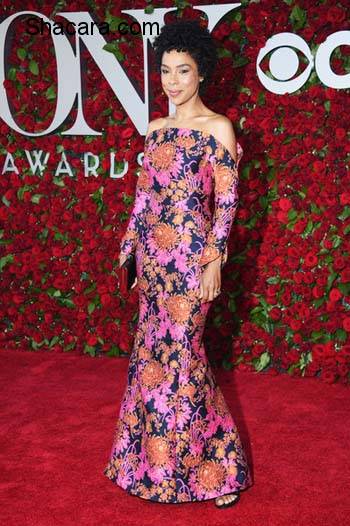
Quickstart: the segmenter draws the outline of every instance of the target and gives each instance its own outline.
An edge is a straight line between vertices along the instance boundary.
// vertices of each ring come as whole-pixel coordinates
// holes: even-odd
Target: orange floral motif
[[[198,456],[188,453],[184,455],[183,460],[184,465],[188,468],[190,467],[194,467],[198,466],[199,461],[199,457]]]
[[[152,432],[152,415],[146,415],[146,419],[144,427],[146,432],[146,433],[151,434]]]
[[[180,190],[176,190],[178,191],[173,192],[171,196],[174,201],[174,202],[178,202],[184,199],[186,193]],[[170,197],[170,194],[169,195]]]
[[[152,360],[147,363],[142,372],[142,382],[147,388],[151,389],[155,387],[161,383],[164,377],[164,372],[161,364],[158,361]]]
[[[176,225],[181,225],[183,223],[184,213],[180,211],[176,211],[176,214],[174,215],[173,222]]]
[[[220,388],[216,388],[214,396],[214,402],[215,408],[220,415],[222,416],[228,413],[228,409],[227,405]]]
[[[205,317],[203,313],[200,310],[199,312],[195,314],[193,318],[193,322],[195,326],[201,326],[204,321],[205,321]]]
[[[225,456],[225,448],[223,447],[218,447],[216,450],[216,457],[219,458],[224,458]]]
[[[139,460],[136,454],[132,453],[130,453],[128,457],[128,462],[129,460],[130,465],[132,465],[134,469],[136,469],[139,462]]]
[[[238,473],[237,466],[234,464],[232,464],[228,466],[227,470],[230,475],[236,477]]]
[[[175,247],[179,240],[178,234],[175,228],[165,223],[161,223],[154,228],[154,237],[158,246],[163,249],[167,249],[169,250]]]
[[[227,195],[228,191],[232,184],[232,182],[235,177],[235,175],[231,168],[227,166],[217,163],[214,169],[215,189],[217,193]]]
[[[141,345],[139,348],[138,353],[139,359],[142,360],[148,360],[151,358],[151,354],[150,350],[146,347]]]
[[[169,366],[173,369],[177,369],[179,366],[179,364],[177,360],[172,360],[169,362]]]
[[[204,248],[199,264],[203,265],[211,261],[216,259],[220,254],[219,250],[212,246],[208,245]]]
[[[115,472],[115,469],[119,469],[122,464],[122,460],[120,459],[114,459],[112,463],[112,470],[113,468]]]
[[[192,240],[192,236],[190,234],[186,234],[184,233],[182,237],[182,240],[184,244],[186,244],[190,245]]]
[[[150,178],[148,173],[142,166],[138,178],[138,183],[141,189],[143,189],[147,191],[151,186]]]
[[[195,386],[192,384],[187,384],[182,386],[181,386],[179,390],[179,394],[182,396],[184,396],[189,397],[192,401],[194,398],[194,397],[196,390]]]
[[[138,419],[136,414],[132,413],[132,414],[127,415],[125,420],[126,422],[130,427],[132,429],[137,427],[139,423]]]
[[[146,453],[148,460],[151,465],[164,466],[169,462],[169,456],[170,452],[168,440],[159,436],[147,436],[145,447],[146,447]]]
[[[119,420],[118,421],[115,429],[114,438],[117,441],[121,439],[123,431],[123,422]]]
[[[175,322],[179,323],[183,323],[188,321],[191,311],[191,304],[187,297],[182,295],[175,295],[168,298],[167,303],[167,307],[171,316]]]
[[[205,154],[210,155],[211,155],[213,150],[212,147],[212,145],[211,147],[208,143],[208,145],[204,146],[203,151]]]
[[[152,212],[148,212],[147,216],[147,220],[149,225],[153,225],[157,223],[159,220],[159,219],[158,215],[157,215]]]
[[[225,151],[221,146],[217,145],[216,149],[215,147],[215,152],[214,154],[216,159],[220,160],[223,159],[224,155],[225,155]]]
[[[223,482],[226,474],[225,468],[222,464],[218,464],[215,460],[209,460],[202,462],[198,469],[197,475],[198,479],[198,483],[208,491],[212,490],[219,489]]]
[[[165,143],[159,145],[158,148],[151,153],[152,161],[155,168],[159,170],[166,170],[170,168],[174,160],[176,149],[175,145],[169,142]]]
[[[182,147],[186,148],[186,150],[190,150],[191,149],[196,145],[196,140],[193,138],[195,137],[178,137],[177,141],[176,141],[179,146]]]
[[[137,283],[140,291],[141,290],[146,291],[148,288],[148,281],[143,277],[139,277]]]

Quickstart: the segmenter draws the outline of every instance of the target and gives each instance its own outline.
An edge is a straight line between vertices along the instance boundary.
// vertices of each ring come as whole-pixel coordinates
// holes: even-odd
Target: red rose
[[[339,24],[344,21],[346,17],[345,10],[339,7],[334,5],[330,5],[328,9],[326,10],[325,14],[327,22],[329,22],[332,24]]]
[[[295,333],[293,336],[293,342],[296,344],[300,344],[303,340],[302,335],[301,337],[300,333]]]
[[[317,256],[313,253],[312,253],[308,252],[310,253],[305,254],[304,260],[304,264],[307,266],[312,267],[316,266],[318,262],[318,260]]]
[[[342,325],[345,331],[350,332],[350,317],[348,316],[343,319]]]
[[[342,355],[347,356],[345,357],[350,358],[350,345],[344,345],[341,350],[342,351],[340,351]]]
[[[324,289],[320,287],[316,286],[314,288],[313,286],[312,293],[314,298],[319,298],[323,297],[324,293]]]
[[[350,192],[342,192],[339,197],[340,197],[340,204],[345,206],[346,205],[350,204]]]
[[[17,70],[16,75],[17,80],[24,84],[26,82],[27,78],[27,76],[23,73],[19,71],[18,72]]]
[[[278,203],[281,210],[286,211],[290,210],[292,208],[292,204],[290,200],[287,198],[281,198]]]
[[[342,141],[347,134],[347,131],[343,128],[336,127],[335,132],[335,136],[337,140]]]
[[[135,132],[133,128],[131,127],[127,127],[121,130],[120,137],[123,139],[127,139],[131,137]]]
[[[281,312],[279,308],[275,307],[274,307],[270,310],[269,314],[270,318],[275,321],[279,320],[281,317]]]
[[[333,302],[335,302],[339,300],[342,296],[342,295],[338,288],[332,288],[330,291],[329,295],[329,299]]]
[[[279,222],[285,224],[288,222],[288,214],[286,212],[282,211],[278,212],[277,211],[276,217]]]
[[[326,346],[323,344],[314,344],[312,348],[312,355],[315,360],[322,358],[326,355]]]
[[[333,248],[333,241],[329,239],[325,239],[323,242],[324,247],[329,250]]]
[[[303,232],[304,231],[307,224],[307,221],[305,220],[300,220],[296,222],[293,228],[294,232],[297,234],[299,234]]]
[[[87,344],[90,346],[95,346],[97,344],[98,340],[96,336],[94,335],[90,335],[87,339]]]
[[[300,329],[301,325],[301,321],[297,319],[292,319],[290,322],[290,326],[293,331],[296,331]]]
[[[341,281],[344,282],[349,282],[350,280],[350,268],[346,268],[340,273]]]
[[[315,30],[313,27],[310,26],[308,27],[303,28],[300,34],[307,42],[310,41],[313,36],[314,36]]]

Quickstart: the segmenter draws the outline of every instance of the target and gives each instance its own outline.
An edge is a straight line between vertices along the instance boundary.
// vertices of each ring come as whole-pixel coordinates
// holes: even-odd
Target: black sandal
[[[220,505],[215,501],[215,503],[216,507],[221,508],[226,508],[235,505],[240,499],[240,493],[238,492],[234,492],[227,495],[234,495],[236,498],[226,503],[224,503]],[[224,494],[223,496],[217,497],[216,498],[224,497]]]

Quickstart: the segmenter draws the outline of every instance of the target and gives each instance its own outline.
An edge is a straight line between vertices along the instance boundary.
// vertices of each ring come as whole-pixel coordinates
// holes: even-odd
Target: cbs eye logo
[[[287,32],[283,32],[275,35],[268,40],[265,45],[259,52],[256,63],[256,68],[258,77],[263,86],[273,93],[280,94],[291,93],[301,88],[307,81],[314,67],[321,82],[326,86],[337,89],[345,89],[350,87],[350,73],[342,75],[338,75],[332,71],[330,63],[331,56],[334,50],[342,45],[350,45],[350,31],[338,31],[327,37],[326,41],[319,45],[314,58],[307,43],[300,36]],[[260,66],[261,62],[270,52],[269,63],[269,70],[276,79],[272,79],[263,72]],[[295,50],[301,51],[309,62],[304,71],[294,78],[299,69],[300,61],[298,54]]]

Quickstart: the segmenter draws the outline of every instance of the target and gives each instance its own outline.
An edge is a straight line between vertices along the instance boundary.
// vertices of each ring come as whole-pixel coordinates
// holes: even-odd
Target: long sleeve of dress
[[[199,265],[204,265],[214,260],[221,255],[221,269],[227,261],[227,242],[236,212],[239,200],[237,188],[239,183],[238,172],[238,165],[243,153],[241,146],[237,142],[237,164],[227,149],[218,145],[212,158],[214,185],[214,197],[215,209],[213,215],[212,226],[207,238],[206,243],[199,261]]]
[[[139,237],[145,213],[147,209],[149,193],[148,190],[148,177],[143,163],[136,185],[134,204],[127,228],[124,235],[121,240],[120,247],[120,253],[127,255],[135,251]]]

